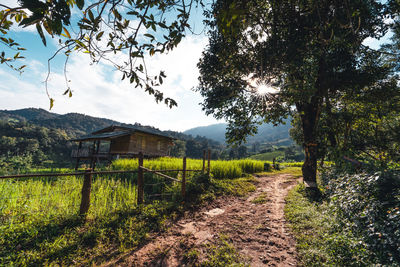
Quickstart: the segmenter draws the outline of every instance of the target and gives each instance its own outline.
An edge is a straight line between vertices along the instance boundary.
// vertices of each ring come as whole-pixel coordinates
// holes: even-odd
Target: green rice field
[[[211,167],[211,174],[215,179],[238,178],[246,174],[255,173],[264,171],[264,162],[256,160],[245,159],[241,160],[232,160],[228,161],[222,160],[212,160],[210,165]],[[182,169],[183,163],[182,159],[176,158],[159,158],[161,159],[149,160],[144,160],[144,167],[154,170]],[[138,161],[134,159],[120,159],[112,162],[112,168],[119,170],[129,170],[138,168]],[[201,170],[203,165],[203,161],[198,159],[187,159],[187,169],[196,170]],[[169,175],[177,177],[177,173],[172,172]],[[206,163],[206,170],[207,168],[207,161]]]
[[[0,179],[0,232],[10,225],[18,224],[27,220],[32,221],[46,221],[51,220],[55,217],[68,217],[78,214],[81,198],[81,190],[83,182],[83,176],[67,176],[63,177],[42,177],[18,179]],[[102,217],[109,213],[129,209],[136,205],[137,193],[136,185],[138,176],[135,172],[113,175],[94,175],[93,180],[90,207],[87,218],[94,219]],[[211,175],[218,179],[232,179],[242,177],[247,173],[264,172],[264,163],[256,160],[244,160],[222,161],[211,161]],[[162,178],[149,173],[145,173],[145,198],[149,200],[152,194],[158,194],[167,193],[173,185],[171,181]],[[153,160],[144,160],[144,166],[153,170],[182,169],[182,159],[174,158],[161,158]],[[138,159],[119,159],[112,163],[111,168],[115,170],[138,170]],[[187,159],[187,170],[202,170],[203,160]],[[165,173],[180,180],[181,172],[174,171]],[[188,172],[189,178],[194,172]],[[62,172],[69,172],[63,168]],[[40,173],[41,169],[34,171]]]
[[[41,177],[39,173],[48,173],[53,171],[48,169],[37,169],[29,172],[38,173],[38,178],[0,179],[0,266],[36,266],[40,265],[63,266],[79,263],[90,265],[101,260],[101,255],[107,255],[110,246],[120,251],[137,246],[146,235],[162,226],[172,208],[180,203],[180,184],[149,173],[144,174],[145,207],[137,207],[137,173],[108,174],[94,175],[90,198],[90,208],[85,221],[78,216],[80,205],[83,176]],[[251,178],[240,178],[252,173],[257,173],[271,170],[271,163],[248,159],[228,161],[211,161],[211,176],[214,190],[234,193],[238,191],[232,186],[237,183],[248,183],[247,187],[254,186],[244,180]],[[144,160],[144,166],[153,170],[171,170],[182,169],[183,161],[177,158],[162,158],[153,160]],[[138,159],[121,159],[113,162],[109,169],[116,170],[138,170]],[[187,170],[202,170],[203,160],[187,159]],[[192,192],[202,192],[195,188],[198,182],[192,182],[193,172],[187,172],[188,188]],[[165,174],[181,180],[181,172],[171,171]],[[61,169],[62,173],[74,172],[73,170]]]

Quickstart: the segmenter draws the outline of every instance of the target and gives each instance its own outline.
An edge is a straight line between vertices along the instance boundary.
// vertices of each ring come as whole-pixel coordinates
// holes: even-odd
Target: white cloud
[[[0,3],[4,5],[13,8],[11,7],[15,7],[19,6],[17,0],[2,0],[1,2],[3,3]]]
[[[17,24],[14,22],[10,29],[10,31],[17,32],[27,32],[36,33],[37,31],[36,26],[34,25],[30,25],[26,27],[22,27]]]
[[[50,76],[49,87],[49,92],[55,100],[55,105],[52,111],[58,113],[76,112],[94,116],[104,117],[127,123],[133,123],[138,122],[142,124],[155,126],[161,129],[183,130],[201,125],[206,125],[217,122],[214,118],[205,116],[199,104],[202,100],[199,94],[190,89],[197,85],[198,70],[196,65],[206,44],[206,38],[189,36],[182,41],[178,47],[167,55],[159,55],[146,59],[147,67],[151,73],[158,74],[159,70],[165,70],[167,77],[160,89],[166,96],[174,98],[178,103],[178,107],[170,109],[162,103],[156,104],[154,98],[125,80],[121,82],[121,74],[104,64],[98,64],[90,65],[90,61],[86,54],[76,54],[71,57],[68,67],[68,76],[71,81],[70,85],[73,91],[73,98],[62,95],[66,88],[63,73],[54,73]],[[39,107],[47,109],[49,104],[42,82],[46,74],[45,64],[34,62],[34,71],[21,76],[0,71],[0,80],[5,81],[0,87],[0,104],[2,108],[12,109],[28,107]],[[41,75],[37,74],[41,69]]]
[[[363,43],[365,45],[373,49],[379,49],[381,46],[382,45],[390,42],[390,38],[393,36],[393,32],[392,31],[388,31],[385,35],[378,40],[378,39],[373,38],[369,37],[364,40]]]

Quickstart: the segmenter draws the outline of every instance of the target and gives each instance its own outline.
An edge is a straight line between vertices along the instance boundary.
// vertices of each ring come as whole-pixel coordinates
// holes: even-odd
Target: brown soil
[[[289,190],[298,182],[286,173],[280,175],[257,177],[257,189],[245,198],[232,197],[219,199],[195,212],[189,213],[179,220],[166,232],[153,236],[149,242],[137,250],[106,264],[108,266],[190,266],[185,255],[189,250],[197,249],[200,261],[206,257],[207,248],[206,244],[218,244],[221,234],[227,237],[229,242],[233,244],[237,251],[250,266],[297,266],[295,241],[289,232],[285,224],[284,213],[285,198]]]

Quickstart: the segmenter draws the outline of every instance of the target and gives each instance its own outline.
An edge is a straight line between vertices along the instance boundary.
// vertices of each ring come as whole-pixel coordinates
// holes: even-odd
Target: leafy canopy
[[[150,75],[147,70],[145,62],[145,57],[167,52],[176,47],[190,27],[188,23],[189,15],[193,7],[202,4],[201,0],[97,0],[93,1],[75,0],[20,0],[18,6],[10,7],[0,3],[0,42],[4,48],[0,57],[1,62],[18,71],[22,71],[26,66],[15,66],[14,62],[22,57],[19,51],[26,49],[8,36],[12,25],[19,27],[35,26],[44,45],[47,45],[46,32],[52,37],[60,37],[59,43],[60,47],[49,61],[61,51],[66,55],[66,62],[72,52],[82,52],[88,54],[93,62],[106,61],[114,66],[122,75],[122,80],[127,79],[137,87],[143,88],[147,92],[155,97],[156,102],[164,101],[169,107],[177,105],[176,101],[167,97],[157,88],[166,76],[162,70],[158,75]],[[64,93],[72,96],[68,78],[66,77],[67,89]],[[5,53],[15,51],[15,55],[11,57]],[[50,107],[52,107],[54,100],[50,98]],[[79,15],[73,16],[73,11]]]
[[[312,113],[317,116],[308,118],[311,124],[317,123],[323,102],[338,97],[343,92],[349,90],[358,90],[388,76],[391,71],[390,67],[371,63],[371,58],[375,52],[362,44],[366,38],[379,38],[385,35],[391,26],[387,19],[389,12],[388,7],[379,1],[288,1],[260,0],[256,1],[223,0],[216,1],[208,16],[210,42],[199,64],[201,76],[198,90],[205,98],[203,105],[204,110],[218,118],[225,118],[231,123],[226,137],[232,142],[241,142],[245,140],[246,135],[256,133],[257,124],[266,121],[280,122],[291,113],[296,112],[302,115]],[[315,125],[310,125],[312,133]]]

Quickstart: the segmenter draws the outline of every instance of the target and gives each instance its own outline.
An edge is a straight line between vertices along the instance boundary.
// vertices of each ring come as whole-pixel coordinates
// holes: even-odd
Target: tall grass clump
[[[243,176],[243,172],[242,169],[239,164],[228,161],[215,161],[211,166],[211,172],[214,178],[221,179],[230,178],[228,179],[238,178]]]
[[[244,173],[250,173],[248,174],[260,172],[264,171],[264,163],[261,161],[255,160],[251,160],[248,159],[244,160],[238,160],[232,161],[232,163],[237,164],[238,164]]]

